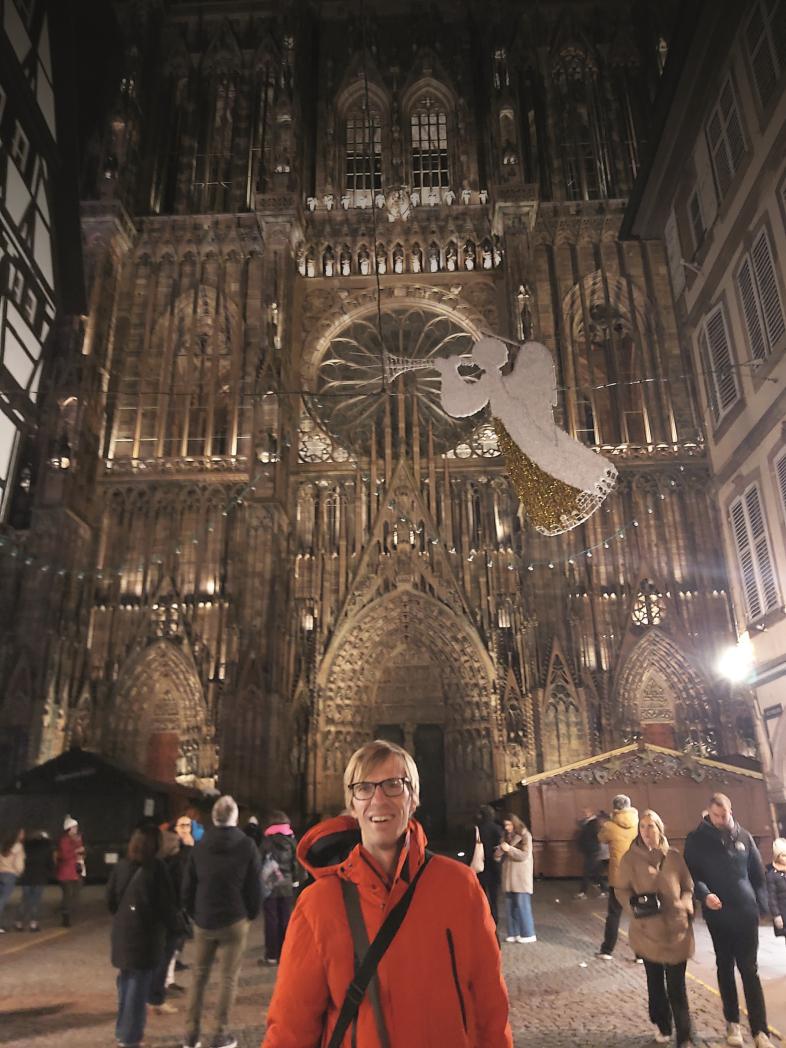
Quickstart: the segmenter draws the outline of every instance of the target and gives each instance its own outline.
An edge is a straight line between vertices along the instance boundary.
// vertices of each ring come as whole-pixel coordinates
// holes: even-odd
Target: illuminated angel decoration
[[[470,354],[445,358],[434,358],[428,363],[441,374],[441,403],[447,413],[456,419],[473,415],[488,404],[511,481],[533,526],[544,535],[562,534],[587,520],[614,488],[618,471],[609,461],[573,438],[554,423],[553,410],[558,402],[553,358],[547,348],[538,342],[527,342],[522,345],[513,370],[502,373],[508,361],[508,349],[500,339],[486,337],[476,342]],[[480,376],[460,373],[470,364],[481,370]]]

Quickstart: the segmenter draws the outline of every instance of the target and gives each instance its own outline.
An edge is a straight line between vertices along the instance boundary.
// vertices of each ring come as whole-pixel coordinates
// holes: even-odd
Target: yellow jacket
[[[618,886],[619,865],[623,856],[628,850],[638,832],[638,810],[632,807],[613,812],[611,818],[601,825],[598,835],[598,841],[609,845],[609,862],[608,881],[610,886]]]

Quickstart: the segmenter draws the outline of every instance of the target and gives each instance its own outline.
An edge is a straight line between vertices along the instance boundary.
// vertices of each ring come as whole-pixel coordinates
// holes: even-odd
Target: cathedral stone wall
[[[409,4],[370,4],[362,21],[339,5],[119,4],[127,57],[108,119],[86,157],[83,223],[90,289],[68,488],[59,494],[42,483],[30,543],[61,562],[80,612],[66,653],[7,626],[0,667],[14,687],[0,710],[6,748],[18,767],[41,756],[57,722],[61,746],[75,740],[186,782],[213,779],[250,806],[288,806],[302,816],[343,806],[342,768],[355,746],[377,734],[405,743],[422,764],[425,818],[437,833],[529,775],[614,747],[643,732],[699,754],[734,753],[745,745],[710,667],[730,632],[730,611],[693,380],[677,327],[662,244],[618,240],[625,199],[636,173],[670,31],[665,11],[602,5],[608,17],[556,0],[530,12],[437,4],[413,16]],[[620,471],[618,489],[586,524],[556,539],[535,533],[512,490],[489,417],[453,421],[441,411],[434,373],[415,368],[385,386],[381,350],[415,361],[467,347],[484,332],[540,341],[553,353],[560,390],[555,417],[572,436],[609,456]],[[46,524],[69,504],[88,538],[61,549]],[[20,607],[37,606],[35,583],[19,568]]]

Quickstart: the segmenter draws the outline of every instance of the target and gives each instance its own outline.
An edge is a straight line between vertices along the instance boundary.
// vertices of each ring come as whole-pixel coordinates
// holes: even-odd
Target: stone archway
[[[214,729],[207,712],[201,686],[193,661],[169,641],[159,640],[132,658],[121,673],[113,698],[104,734],[104,750],[108,754],[159,781],[209,779],[215,772]]]
[[[430,815],[438,832],[441,820],[453,824],[470,815],[477,805],[497,795],[505,778],[504,732],[494,687],[494,668],[478,635],[468,622],[436,599],[414,589],[401,587],[370,603],[341,627],[318,674],[318,711],[312,787],[316,811],[334,810],[343,807],[342,773],[351,751],[378,733],[400,741],[425,761],[422,776],[439,795],[434,767],[442,766],[443,810],[424,797],[424,811]]]
[[[679,749],[691,741],[696,730],[703,736],[716,727],[708,684],[687,654],[663,631],[654,627],[648,631],[635,646],[622,666],[617,685],[618,705],[624,720],[630,727],[640,727],[646,739],[653,743]]]

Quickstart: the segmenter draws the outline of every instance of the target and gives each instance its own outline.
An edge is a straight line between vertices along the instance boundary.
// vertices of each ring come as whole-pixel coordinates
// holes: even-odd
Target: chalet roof
[[[592,756],[581,761],[540,773],[522,780],[520,785],[527,786],[558,781],[562,784],[603,784],[619,780],[621,785],[627,782],[655,781],[662,778],[688,777],[695,782],[700,782],[709,777],[722,780],[740,778],[763,780],[763,775],[759,772],[649,743],[632,743],[625,746]]]
[[[70,789],[83,786],[90,791],[105,789],[111,784],[133,783],[151,792],[177,794],[193,798],[202,796],[201,790],[172,782],[164,782],[151,779],[129,767],[91,751],[73,747],[58,756],[17,775],[0,789],[1,793],[44,793],[55,792],[66,786]]]

